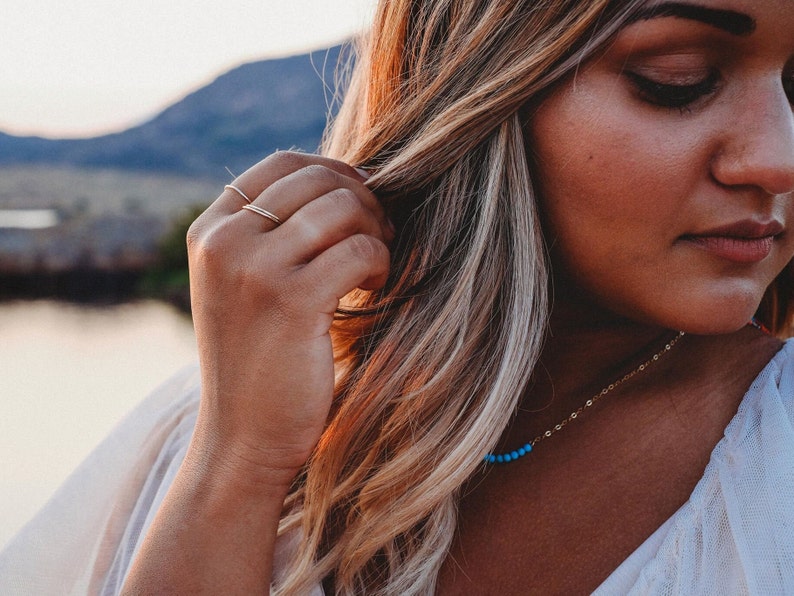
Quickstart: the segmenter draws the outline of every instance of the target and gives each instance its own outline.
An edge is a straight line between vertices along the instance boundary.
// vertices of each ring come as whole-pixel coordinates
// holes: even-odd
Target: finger
[[[239,195],[247,204],[251,204],[253,201],[244,191],[237,186],[232,184],[228,184],[224,186],[224,190],[228,190],[233,191]]]
[[[285,246],[289,243],[289,251],[284,258],[295,264],[306,263],[327,249],[353,235],[362,234],[373,237],[383,243],[389,244],[390,240],[383,228],[382,223],[370,209],[362,203],[359,197],[348,188],[336,188],[303,206],[287,220],[281,228],[273,233],[272,240],[280,240]]]
[[[385,236],[391,234],[393,229],[382,206],[374,194],[362,183],[361,178],[354,179],[322,165],[315,164],[301,169],[274,182],[255,199],[253,203],[272,212],[285,221],[314,199],[344,188],[353,193],[360,203],[373,213],[381,225]]]
[[[271,229],[275,229],[272,226],[276,227],[282,225],[283,221],[278,216],[271,212],[254,204],[247,204],[242,207],[241,211],[249,211],[261,216],[267,220],[271,226]]]
[[[306,167],[314,165],[321,165],[342,175],[362,182],[366,179],[354,168],[342,162],[321,156],[294,152],[282,151],[271,155],[250,168],[230,184],[235,187],[253,201],[260,194],[278,180]],[[241,209],[245,201],[241,195],[233,189],[227,187],[215,202],[209,208],[213,213],[222,214],[231,214]]]
[[[308,228],[302,239],[309,247],[308,253],[303,253],[303,258],[311,258],[315,254],[343,238],[338,234],[318,245],[317,238],[321,229],[328,229],[328,222],[346,224],[341,228],[345,236],[357,232],[375,235],[388,244],[394,239],[394,228],[375,195],[360,182],[320,165],[311,165],[278,180],[257,197],[250,207],[243,205],[243,209],[257,210],[261,216],[271,221],[255,220],[242,214],[238,216],[241,230],[246,229],[250,232],[262,232],[273,231],[281,222],[290,221],[299,213],[301,225]],[[290,224],[290,238],[300,231]],[[377,232],[369,225],[373,221],[378,224]],[[309,208],[313,202],[321,199],[319,206]],[[340,203],[334,208],[334,199]],[[345,218],[338,218],[341,213]],[[327,223],[326,216],[331,216]],[[356,217],[360,220],[356,225]]]
[[[337,307],[339,299],[357,287],[364,289],[378,289],[385,284],[388,276],[390,255],[387,246],[375,237],[359,234],[345,238],[325,251],[296,273],[296,280],[307,296],[312,294],[326,312],[333,313]]]

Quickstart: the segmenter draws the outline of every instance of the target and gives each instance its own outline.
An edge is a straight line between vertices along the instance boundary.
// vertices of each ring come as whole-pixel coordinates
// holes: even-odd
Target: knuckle
[[[197,218],[199,219],[194,220],[187,230],[186,237],[186,242],[189,253],[191,250],[196,250],[201,241],[203,226],[203,222],[200,221],[201,217]]]
[[[188,253],[191,258],[202,257],[211,253],[214,249],[213,245],[216,241],[212,239],[214,235],[208,221],[206,223],[203,218],[199,216],[189,227],[186,236],[186,240]]]
[[[291,269],[282,262],[282,255],[277,248],[269,244],[254,251],[245,238],[241,238],[239,227],[235,226],[232,219],[204,223],[195,222],[187,232],[190,271],[197,284],[196,288],[216,302],[224,297],[234,296],[241,304],[265,310],[278,317],[292,316],[302,294],[296,290]]]
[[[322,235],[323,228],[319,216],[313,216],[305,210],[300,210],[290,217],[290,221],[293,226],[300,229],[301,237],[306,244],[311,244],[317,241]]]
[[[347,217],[360,217],[365,215],[365,209],[358,197],[353,191],[347,188],[338,188],[327,194],[332,204],[334,209],[340,212]]]
[[[373,261],[380,261],[383,257],[385,249],[384,245],[371,236],[361,234],[357,234],[350,237],[348,242],[349,250],[353,258],[359,259],[370,262]]]
[[[321,183],[328,185],[337,185],[341,183],[340,177],[336,172],[325,166],[320,164],[308,164],[302,170],[303,174]]]
[[[206,267],[211,267],[216,263],[222,262],[230,253],[230,246],[234,240],[236,234],[228,228],[231,227],[222,223],[211,226],[203,225],[201,221],[197,220],[190,227],[187,233],[187,243],[189,259],[192,263]]]
[[[278,151],[265,158],[264,163],[276,169],[281,172],[289,172],[298,170],[305,166],[306,156],[300,153],[292,151]]]

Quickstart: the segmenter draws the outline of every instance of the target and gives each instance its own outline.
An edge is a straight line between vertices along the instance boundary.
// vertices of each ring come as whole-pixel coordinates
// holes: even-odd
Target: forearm
[[[286,489],[281,482],[270,486],[249,483],[235,471],[212,468],[192,461],[189,455],[164,501],[133,564],[122,594],[267,594],[269,589],[275,540]]]

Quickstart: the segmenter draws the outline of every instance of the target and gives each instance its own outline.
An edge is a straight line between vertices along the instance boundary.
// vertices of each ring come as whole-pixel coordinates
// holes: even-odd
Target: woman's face
[[[573,296],[642,322],[700,333],[720,333],[740,328],[752,316],[767,286],[794,254],[794,0],[688,0],[684,3],[648,3],[656,8],[624,28],[606,50],[580,68],[579,72],[542,104],[528,127],[528,142],[539,177],[545,232],[552,256],[553,275],[562,296]]]

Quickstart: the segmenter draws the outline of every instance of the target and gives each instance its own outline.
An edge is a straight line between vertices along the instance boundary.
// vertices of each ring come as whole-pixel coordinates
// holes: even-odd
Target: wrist
[[[281,506],[302,466],[300,457],[285,462],[283,455],[274,450],[270,451],[263,447],[250,448],[243,443],[235,441],[204,440],[197,428],[188,450],[182,467],[185,475],[192,479],[192,482],[214,492],[222,494],[228,492],[241,497],[249,495],[257,499],[276,500]]]

